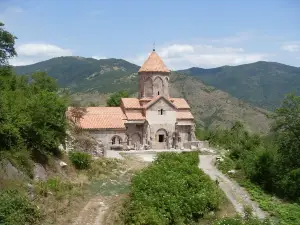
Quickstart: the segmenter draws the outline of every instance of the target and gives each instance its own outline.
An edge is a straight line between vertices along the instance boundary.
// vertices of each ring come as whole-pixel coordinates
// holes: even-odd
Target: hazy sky
[[[156,49],[170,69],[179,69],[195,66],[208,68],[226,65],[235,65],[254,62],[262,60],[279,62],[300,67],[300,0],[209,0],[205,1],[199,0],[73,0],[0,0],[0,19],[5,25],[6,29],[18,37],[16,45],[19,56],[10,62],[15,65],[26,65],[54,57],[68,55],[101,58],[122,58],[140,65],[145,59],[153,47],[153,42],[156,42]]]

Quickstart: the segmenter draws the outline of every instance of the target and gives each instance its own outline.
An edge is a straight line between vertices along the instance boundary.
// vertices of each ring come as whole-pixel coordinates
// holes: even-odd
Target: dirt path
[[[74,225],[101,225],[103,220],[104,215],[107,209],[108,208],[104,202],[104,201],[103,197],[99,196],[99,197],[94,198],[87,203],[83,209],[79,214],[77,219],[76,220],[73,224]]]
[[[249,194],[238,184],[234,181],[229,179],[215,167],[214,163],[216,155],[200,155],[200,161],[199,168],[200,168],[208,175],[209,175],[212,180],[216,180],[216,178],[219,182],[220,187],[234,206],[237,212],[242,214],[243,212],[243,207],[247,205],[252,207],[253,211],[253,214],[262,219],[266,217],[266,214],[259,208],[257,203],[253,202],[250,198]]]
[[[247,205],[253,207],[253,212],[257,217],[262,219],[266,216],[264,212],[259,208],[257,203],[253,202],[250,198],[249,194],[240,186],[235,181],[231,180],[222,173],[215,167],[214,163],[216,155],[199,155],[200,161],[199,168],[203,170],[213,180],[218,179],[220,188],[221,188],[233,205],[236,211],[237,212],[243,214],[243,207]],[[112,224],[114,223],[108,222],[112,220],[111,216],[111,212],[117,211],[113,207],[118,207],[118,202],[120,205],[121,199],[121,195],[115,195],[113,196],[97,196],[90,200],[81,211],[78,216],[76,220],[72,225],[103,225]],[[137,161],[133,160],[128,163],[131,170],[133,168],[139,169],[145,166],[145,164],[140,162],[143,161],[148,163],[154,160],[156,154],[150,153],[139,153],[134,156],[140,159],[138,164]],[[137,163],[137,165],[133,164]],[[124,175],[123,173],[121,177]]]
[[[139,157],[124,157],[115,154],[110,156],[110,158],[115,158],[119,159],[122,157],[126,166],[126,170],[120,172],[118,177],[109,178],[103,183],[101,182],[96,184],[100,189],[97,190],[97,195],[90,200],[79,213],[76,221],[71,224],[74,225],[113,225],[115,219],[118,219],[119,210],[123,204],[123,200],[126,198],[127,194],[122,192],[122,188],[126,187],[130,183],[130,178],[134,172],[139,170],[143,168],[149,164],[143,160]]]

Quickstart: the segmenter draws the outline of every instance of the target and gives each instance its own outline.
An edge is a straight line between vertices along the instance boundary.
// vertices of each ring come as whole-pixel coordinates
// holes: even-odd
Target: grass
[[[89,186],[90,193],[93,194],[105,196],[111,196],[116,195],[125,194],[129,193],[130,189],[130,180],[125,177],[119,177],[121,178],[115,177],[117,178],[109,178],[100,180],[96,180],[92,182]]]
[[[29,225],[34,224],[38,222],[40,218],[40,212],[36,206],[29,200],[25,193],[19,192],[21,191],[14,189],[10,189],[12,190],[1,190],[0,195],[0,224],[3,225],[13,225],[20,224]]]
[[[300,225],[300,205],[296,203],[291,203],[281,200],[276,197],[269,194],[263,191],[263,189],[249,181],[241,172],[243,171],[237,170],[236,174],[228,175],[232,178],[236,180],[239,184],[247,190],[251,197],[253,201],[257,202],[262,210],[266,211],[272,219],[279,225]],[[222,163],[219,163],[218,168],[226,175],[229,169],[234,169],[234,163],[230,159],[226,158]]]
[[[300,205],[296,203],[292,203],[286,202],[275,197],[265,193],[261,188],[247,180],[239,178],[237,180],[240,184],[242,186],[249,192],[254,201],[258,202],[260,207],[265,211],[269,213],[271,217],[275,217],[275,220],[278,220],[278,224],[281,225],[299,225],[300,221]]]

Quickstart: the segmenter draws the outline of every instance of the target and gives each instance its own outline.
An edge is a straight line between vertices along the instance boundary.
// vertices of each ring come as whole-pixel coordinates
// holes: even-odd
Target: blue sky
[[[157,51],[170,69],[179,69],[194,66],[209,68],[225,65],[237,65],[262,60],[279,62],[300,67],[300,0],[251,0],[247,1],[235,0],[210,0],[206,1],[198,0],[114,0],[107,1],[95,0],[0,0],[0,21],[4,22],[7,29],[18,37],[16,45],[19,56],[10,62],[15,65],[25,65],[55,57],[68,55],[99,58],[122,58],[140,65],[152,49],[155,40]]]

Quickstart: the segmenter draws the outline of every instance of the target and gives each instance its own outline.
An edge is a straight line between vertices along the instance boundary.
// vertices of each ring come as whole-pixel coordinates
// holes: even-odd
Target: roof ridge
[[[162,98],[164,99],[176,109],[178,109],[175,104],[172,103],[169,99],[162,95],[158,96],[154,98],[148,103],[146,105],[145,104],[143,108],[147,109],[148,108],[160,99]]]

